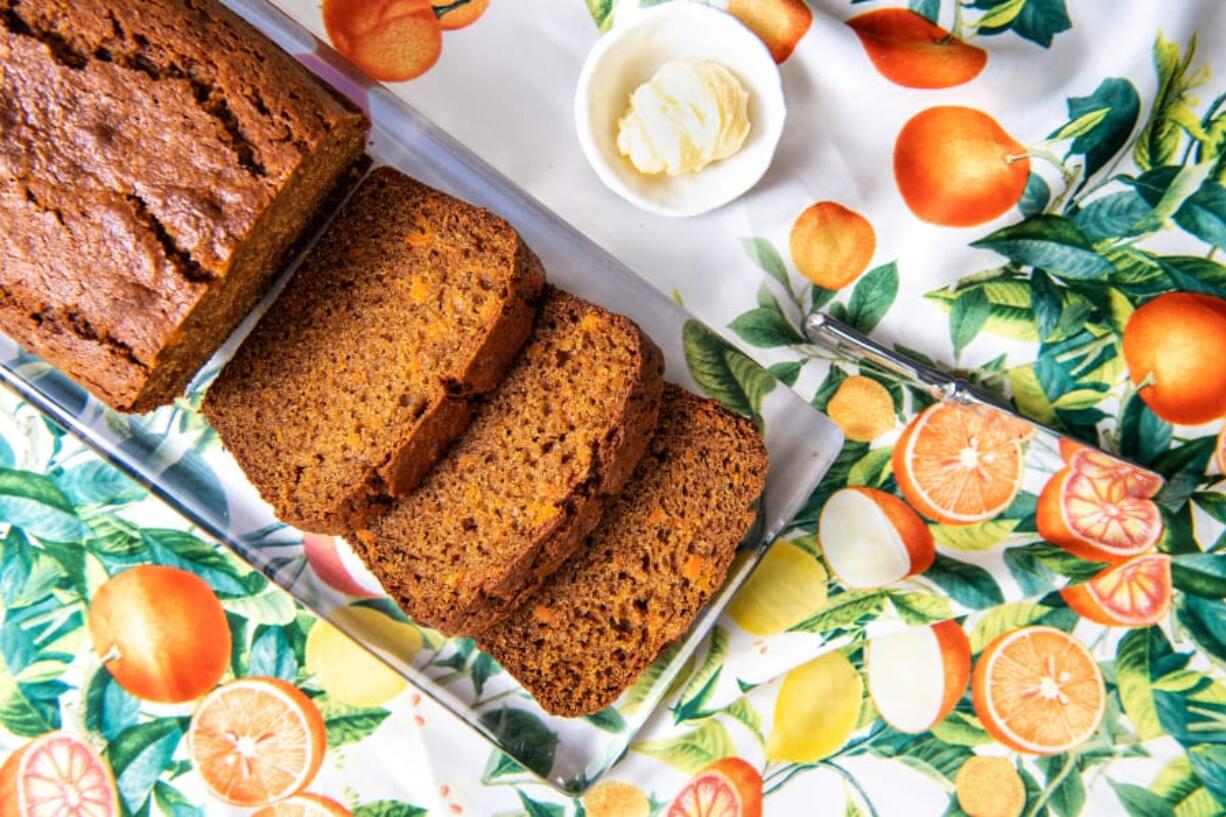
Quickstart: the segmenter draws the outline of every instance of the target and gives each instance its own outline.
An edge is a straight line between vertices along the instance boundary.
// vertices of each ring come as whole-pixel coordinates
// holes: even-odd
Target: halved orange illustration
[[[251,677],[233,681],[218,688],[200,702],[192,717],[187,736],[189,753],[192,763],[210,792],[227,803],[244,806],[260,806],[288,797],[307,787],[318,772],[326,750],[326,733],[323,719],[316,705],[294,686],[277,678]]]
[[[1024,470],[1023,442],[1035,434],[1033,426],[1003,411],[985,406],[971,406],[954,403],[937,403],[913,418],[896,444],[893,453],[893,468],[899,487],[911,506],[932,520],[951,525],[971,525],[991,519],[1009,507],[1020,489]]]
[[[1108,626],[1143,627],[1156,624],[1163,619],[1169,610],[1172,599],[1171,561],[1169,556],[1155,553],[1138,556],[1118,565],[1105,569],[1088,582],[1061,590],[1061,595],[1069,606],[1085,618]]]
[[[1017,751],[1038,754],[1060,754],[1081,745],[1097,731],[1105,712],[1106,692],[1101,672],[1090,653],[1073,637],[1057,629],[1043,626],[1033,626],[1010,631],[998,637],[981,654],[973,674],[972,697],[976,714],[985,728],[996,740]]]
[[[0,770],[0,813],[17,817],[117,817],[120,813],[117,789],[111,769],[95,749],[83,739],[65,731],[54,731],[33,739],[9,756]]]

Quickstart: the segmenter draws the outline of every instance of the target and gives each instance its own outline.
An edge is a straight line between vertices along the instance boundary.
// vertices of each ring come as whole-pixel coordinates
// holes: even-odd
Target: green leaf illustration
[[[759,348],[770,348],[805,343],[804,339],[782,313],[777,305],[758,307],[741,314],[729,324],[729,328],[748,343]]]
[[[932,735],[924,735],[912,740],[909,736],[899,736],[905,739],[899,744],[876,742],[871,749],[872,753],[879,756],[894,758],[899,762],[920,772],[946,786],[951,787],[962,764],[973,755],[972,751],[964,746],[945,743]]]
[[[799,376],[804,365],[804,361],[794,361],[773,364],[768,369],[772,375],[782,383],[789,387],[794,386]]]
[[[247,670],[248,674],[253,675],[276,677],[291,683],[296,680],[299,668],[299,664],[289,641],[281,627],[258,627],[249,653]]]
[[[84,700],[84,720],[87,728],[100,733],[108,740],[112,740],[125,730],[137,722],[140,709],[140,702],[121,688],[104,668],[95,672],[86,689]]]
[[[1221,817],[1226,811],[1226,807],[1217,801],[1192,770],[1192,763],[1186,755],[1180,755],[1166,764],[1158,774],[1149,788],[1176,809],[1177,817]]]
[[[1133,159],[1142,170],[1169,164],[1175,159],[1182,131],[1176,121],[1180,112],[1187,110],[1187,96],[1193,85],[1188,72],[1196,50],[1196,39],[1194,33],[1182,58],[1178,44],[1167,41],[1160,31],[1153,48],[1152,57],[1158,80],[1158,86],[1149,119],[1133,147]]]
[[[427,809],[396,800],[379,800],[358,805],[352,810],[353,817],[425,817],[428,813]]]
[[[590,15],[600,31],[605,31],[612,24],[613,14],[614,0],[585,0],[586,5]]]
[[[1213,796],[1221,803],[1226,803],[1226,747],[1219,744],[1194,746],[1189,752],[1188,756],[1195,772]]]
[[[949,328],[955,359],[960,358],[961,352],[978,334],[985,326],[990,316],[991,307],[982,289],[974,288],[962,291],[952,303],[949,320]]]
[[[154,799],[160,811],[168,817],[204,817],[205,812],[202,806],[196,805],[179,790],[162,779],[155,783],[153,790]]]
[[[730,410],[759,419],[762,399],[777,384],[773,376],[698,321],[690,320],[684,324],[682,342],[688,369],[695,382],[704,394],[719,401]]]
[[[995,518],[981,523],[970,525],[953,525],[933,524],[929,526],[938,545],[945,549],[971,552],[989,550],[999,547],[1019,525],[1022,520],[1018,519]]]
[[[615,707],[610,706],[591,715],[586,716],[585,720],[592,724],[603,731],[615,734],[619,733],[625,730],[626,724],[624,719]]]
[[[9,469],[0,469],[0,518],[40,539],[62,542],[72,542],[88,537],[88,529],[77,517],[75,509],[68,497],[49,479],[41,474]]]
[[[494,734],[502,746],[525,766],[541,777],[547,777],[552,769],[558,741],[558,736],[551,731],[534,715],[524,710],[504,706],[480,715],[480,723]]]
[[[785,263],[771,242],[765,238],[757,237],[740,239],[742,246],[748,256],[764,271],[772,278],[782,285],[787,292],[791,293],[791,284]]]
[[[1174,817],[1174,810],[1169,802],[1147,789],[1133,784],[1119,783],[1108,778],[1108,782],[1116,794],[1127,815],[1131,817]]]
[[[1054,36],[1073,27],[1063,0],[978,0],[973,4],[977,7],[991,9],[978,22],[980,32],[986,35],[998,34],[1010,30],[1022,37],[1046,48],[1051,46]]]
[[[141,538],[157,563],[176,567],[194,573],[204,579],[219,593],[240,596],[249,595],[249,590],[242,580],[244,572],[214,545],[203,541],[182,530],[163,528],[146,528],[141,531]]]
[[[892,262],[875,268],[862,276],[854,287],[848,304],[846,320],[853,327],[866,334],[872,331],[885,315],[897,296],[899,279],[896,262]]]
[[[1050,188],[1046,181],[1038,174],[1031,172],[1027,179],[1027,183],[1022,195],[1017,204],[1018,208],[1024,217],[1029,217],[1042,213],[1049,204],[1051,197]]]
[[[130,813],[135,814],[142,808],[158,778],[170,762],[186,728],[187,718],[160,718],[124,729],[107,747],[107,757],[115,777],[120,796]]]
[[[107,462],[100,460],[91,460],[58,473],[54,478],[55,483],[75,505],[106,504],[119,504],[139,500],[147,495],[145,489]]]
[[[832,365],[810,401],[811,405],[820,411],[825,411],[829,401],[837,391],[842,382],[847,378],[847,374],[836,365]]]
[[[989,280],[969,282],[965,279],[955,287],[948,287],[927,293],[924,297],[937,303],[946,309],[952,309],[953,302],[964,292],[973,288],[982,290],[990,306],[989,318],[982,328],[988,332],[1021,341],[1034,341],[1039,339],[1036,329],[1030,283],[1022,279],[999,276]]]
[[[334,699],[325,694],[315,699],[325,723],[328,747],[333,749],[365,739],[377,730],[391,713],[384,708],[367,708],[350,706]]]
[[[1038,764],[1044,773],[1045,787],[1048,792],[1047,806],[1059,817],[1075,817],[1081,812],[1086,800],[1086,793],[1082,778],[1083,766],[1079,757],[1075,755],[1057,755],[1041,758]]]
[[[1215,659],[1226,662],[1226,603],[1220,599],[1208,599],[1192,595],[1182,597],[1176,609],[1177,620],[1198,646]]]
[[[831,595],[824,606],[809,618],[790,628],[788,632],[807,632],[819,634],[826,634],[834,630],[858,626],[881,615],[885,608],[887,597],[884,592],[877,590],[850,590],[845,592]]]
[[[1180,554],[1172,559],[1172,580],[1175,587],[1185,592],[1211,599],[1220,599],[1226,596],[1226,558],[1218,554],[1205,553],[1201,554]]]
[[[1122,706],[1140,739],[1147,740],[1160,737],[1163,732],[1152,690],[1151,649],[1152,628],[1129,631],[1117,644],[1116,661],[1117,682]]]
[[[1163,256],[1156,258],[1157,262],[1175,289],[1226,297],[1226,266],[1210,259],[1194,256]]]
[[[847,475],[847,485],[854,486],[876,486],[880,485],[888,471],[893,451],[892,446],[869,451],[850,468]]]
[[[1018,628],[1038,623],[1053,609],[1047,606],[1029,602],[1011,602],[997,607],[989,611],[977,620],[969,634],[969,638],[972,654],[978,654],[1000,635]]]
[[[944,719],[933,726],[931,730],[933,735],[942,741],[948,744],[970,747],[992,744],[994,740],[982,726],[978,718],[970,714],[955,710]]]
[[[30,695],[22,684],[18,683],[9,670],[0,659],[0,724],[11,733],[23,737],[36,737],[42,734],[59,728],[61,724],[60,708],[58,699],[42,700]]]
[[[1090,280],[1103,278],[1111,273],[1114,267],[1095,250],[1088,238],[1069,220],[1055,215],[1040,214],[1014,225],[1007,226],[978,241],[972,242],[972,246],[994,250],[1019,265],[1041,267],[1053,275],[1072,280]]]
[[[706,704],[715,688],[727,656],[728,646],[728,633],[721,627],[715,626],[707,640],[709,644],[703,662],[687,682],[676,706],[673,711],[674,723],[704,717],[710,713],[705,709]]]
[[[654,758],[685,774],[693,774],[715,761],[736,754],[736,747],[722,723],[712,717],[690,732],[660,739],[632,744],[631,749]]]
[[[940,5],[940,0],[908,0],[908,8],[924,17],[930,21],[935,23],[939,21]]]
[[[1088,239],[1094,242],[1117,237],[1126,237],[1134,234],[1134,228],[1152,214],[1152,208],[1138,192],[1132,189],[1128,189],[1103,196],[1088,203],[1069,218]]]
[[[939,594],[926,592],[889,592],[889,600],[897,611],[903,622],[910,626],[920,626],[946,620],[952,618],[955,612],[947,597]]]
[[[983,568],[938,553],[932,565],[922,574],[924,579],[935,584],[944,591],[955,601],[970,609],[983,609],[1002,603],[1004,599],[1002,592],[991,574]]]
[[[1135,392],[1125,405],[1117,432],[1121,455],[1148,466],[1169,448],[1173,431],[1171,425],[1157,417]]]
[[[527,770],[514,759],[500,750],[494,749],[491,753],[484,770],[481,779],[483,784],[488,784],[492,781],[504,777],[527,774]]]
[[[1068,154],[1085,156],[1084,176],[1089,177],[1103,167],[1126,145],[1138,119],[1140,110],[1140,98],[1131,81],[1119,78],[1107,78],[1089,96],[1068,98],[1067,103],[1071,123],[1048,138],[1059,139],[1073,138]]]
[[[526,817],[563,817],[565,810],[561,805],[536,800],[525,794],[522,790],[516,789],[517,794],[524,808]]]

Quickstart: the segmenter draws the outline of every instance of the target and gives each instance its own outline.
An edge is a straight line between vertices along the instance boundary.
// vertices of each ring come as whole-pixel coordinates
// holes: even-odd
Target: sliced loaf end
[[[203,410],[250,479],[283,520],[318,533],[341,533],[367,524],[387,507],[392,495],[410,492],[471,418],[471,399],[495,386],[530,331],[545,274],[538,260],[507,222],[492,213],[457,200],[385,167],[369,175],[206,395]]]
[[[594,713],[614,702],[668,645],[687,631],[703,607],[722,584],[738,545],[754,523],[755,503],[764,489],[768,460],[760,434],[751,421],[671,384],[666,387],[657,430],[625,491],[611,503],[583,548],[507,619],[478,636],[478,644],[529,690],[544,709],[556,715],[579,716]]]

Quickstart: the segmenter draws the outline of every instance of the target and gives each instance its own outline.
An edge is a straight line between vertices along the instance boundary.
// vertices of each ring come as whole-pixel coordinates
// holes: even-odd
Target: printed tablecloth
[[[0,789],[37,773],[36,758],[64,758],[45,813],[105,814],[67,809],[74,791],[103,792],[112,774],[124,814],[252,813],[217,796],[195,703],[157,703],[153,680],[168,675],[240,692],[245,678],[276,678],[299,689],[268,694],[307,738],[280,757],[317,799],[278,813],[612,815],[703,814],[697,799],[729,797],[748,815],[759,799],[766,814],[1205,815],[1226,813],[1226,583],[1222,419],[1226,409],[1226,186],[1226,87],[1212,72],[1226,62],[1226,8],[1217,3],[1139,4],[1021,0],[803,3],[799,0],[729,0],[728,9],[760,32],[781,64],[790,117],[774,165],[752,193],[716,213],[683,221],[645,215],[602,188],[580,154],[569,110],[580,63],[602,30],[637,12],[638,2],[515,0],[375,4],[403,40],[399,66],[370,62],[359,42],[338,43],[369,70],[424,72],[392,89],[738,345],[697,329],[687,339],[691,372],[710,394],[751,415],[773,375],[832,416],[849,437],[832,471],[697,657],[691,672],[612,772],[582,798],[568,799],[547,788],[214,544],[28,406],[5,394],[0,413],[1,599],[0,749],[9,754]],[[805,342],[799,321],[821,308],[899,350],[950,369],[1010,399],[1028,416],[1153,469],[1163,481],[986,416],[935,405],[885,372],[849,363]],[[230,644],[204,642],[164,606],[179,591],[187,618],[224,614]],[[102,645],[109,628],[139,633],[152,648],[123,668]],[[859,539],[884,549],[867,569],[821,531],[843,530],[860,518]],[[899,553],[920,573],[882,586],[872,567]],[[279,6],[326,40],[317,3],[281,0]],[[147,562],[203,577],[211,589],[201,597],[183,589]],[[343,565],[302,556],[302,567],[345,589]],[[526,729],[522,738],[551,757],[550,733]],[[372,608],[384,626],[415,629]]]

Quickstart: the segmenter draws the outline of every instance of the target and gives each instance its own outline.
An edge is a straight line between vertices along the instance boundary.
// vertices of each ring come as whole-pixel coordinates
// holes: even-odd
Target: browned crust
[[[659,655],[667,645],[684,635],[723,582],[739,544],[753,523],[755,503],[763,488],[769,459],[759,433],[751,421],[671,384],[665,387],[659,430],[626,491],[613,501],[582,549],[505,620],[477,636],[479,646],[515,677],[548,713],[569,717],[589,715],[613,703]],[[690,448],[702,439],[736,440],[737,478],[719,486],[703,519],[685,520],[663,517],[653,522],[649,511],[660,506],[662,496],[686,482],[691,490],[707,480],[704,460],[688,464],[689,473],[677,473],[667,460],[677,455],[674,428],[684,414]],[[690,557],[699,555],[701,568],[679,585],[651,559],[652,571],[646,567],[649,554],[664,537],[690,525],[702,532],[696,541],[680,553],[676,564],[684,566]]]
[[[258,299],[292,243],[340,172],[360,153],[367,124],[360,111],[334,97],[308,71],[243,20],[213,0],[148,0],[139,4],[84,0],[0,0],[0,119],[7,123],[0,149],[0,287],[5,290],[0,326],[29,349],[44,356],[118,411],[143,411],[171,401]]]

